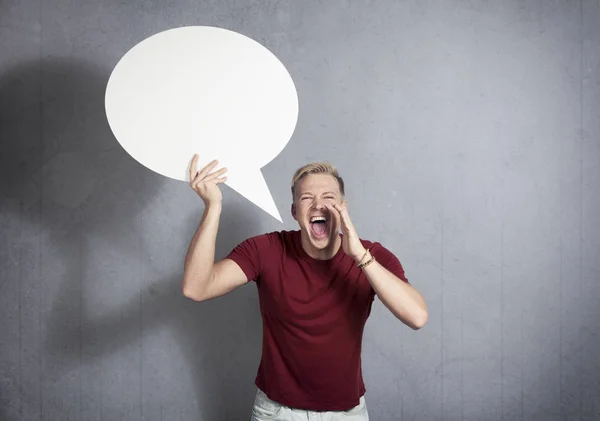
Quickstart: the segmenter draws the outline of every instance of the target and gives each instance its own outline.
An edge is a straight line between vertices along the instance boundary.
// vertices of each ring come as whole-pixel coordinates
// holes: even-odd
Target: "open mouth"
[[[316,238],[320,239],[324,238],[328,236],[328,221],[326,217],[320,216],[313,216],[310,220],[311,231]]]

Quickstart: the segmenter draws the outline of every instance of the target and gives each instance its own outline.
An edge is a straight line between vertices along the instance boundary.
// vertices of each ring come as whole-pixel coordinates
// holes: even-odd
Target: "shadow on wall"
[[[42,344],[39,359],[43,376],[20,379],[24,403],[29,389],[39,391],[51,418],[71,419],[58,402],[73,396],[55,397],[61,392],[47,385],[53,382],[73,381],[73,370],[83,379],[79,393],[92,395],[104,393],[84,383],[95,374],[109,376],[101,360],[126,350],[132,373],[139,373],[140,364],[153,367],[152,355],[141,355],[141,343],[163,326],[178,339],[176,344],[162,343],[167,347],[177,345],[184,353],[196,388],[195,393],[198,404],[194,419],[210,420],[249,419],[254,392],[253,382],[260,356],[261,329],[256,290],[250,286],[221,298],[197,304],[182,296],[180,286],[183,268],[166,279],[136,279],[141,290],[128,303],[106,311],[86,308],[86,291],[96,291],[107,304],[120,293],[114,287],[134,280],[135,270],[124,273],[109,269],[140,265],[154,258],[145,249],[140,215],[166,180],[143,167],[131,158],[114,139],[105,117],[104,94],[108,72],[86,63],[69,60],[46,60],[42,72],[38,62],[21,65],[2,75],[0,82],[0,116],[2,159],[2,214],[9,214],[36,236],[41,248],[32,263],[38,276],[27,278],[39,298]],[[217,243],[217,256],[222,256],[240,241],[252,235],[257,224],[252,215],[224,207]],[[198,197],[198,218],[189,222],[189,237],[176,240],[187,244],[198,224],[202,207]],[[46,380],[44,385],[33,385],[40,377]],[[108,268],[99,274],[98,267]],[[99,265],[97,254],[104,259]]]

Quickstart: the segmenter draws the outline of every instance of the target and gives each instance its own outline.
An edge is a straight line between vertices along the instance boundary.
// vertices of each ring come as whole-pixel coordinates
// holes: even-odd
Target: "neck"
[[[307,233],[301,230],[301,241],[302,247],[307,254],[311,257],[318,260],[328,260],[332,258],[336,255],[339,250],[341,246],[341,239],[339,234],[337,234],[332,238],[330,240],[328,246],[322,249],[318,249],[312,245],[309,238]]]

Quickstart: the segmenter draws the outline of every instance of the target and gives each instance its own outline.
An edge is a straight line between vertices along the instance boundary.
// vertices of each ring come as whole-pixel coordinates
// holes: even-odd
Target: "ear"
[[[295,203],[292,203],[291,208],[291,213],[294,219],[297,220],[296,213],[296,207]]]

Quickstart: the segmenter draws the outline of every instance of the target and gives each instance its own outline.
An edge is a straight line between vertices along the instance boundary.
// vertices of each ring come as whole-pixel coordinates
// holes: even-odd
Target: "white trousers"
[[[252,411],[251,421],[323,421],[369,421],[368,412],[364,395],[361,397],[359,404],[355,407],[347,411],[310,411],[291,408],[269,399],[265,393],[258,389]]]

